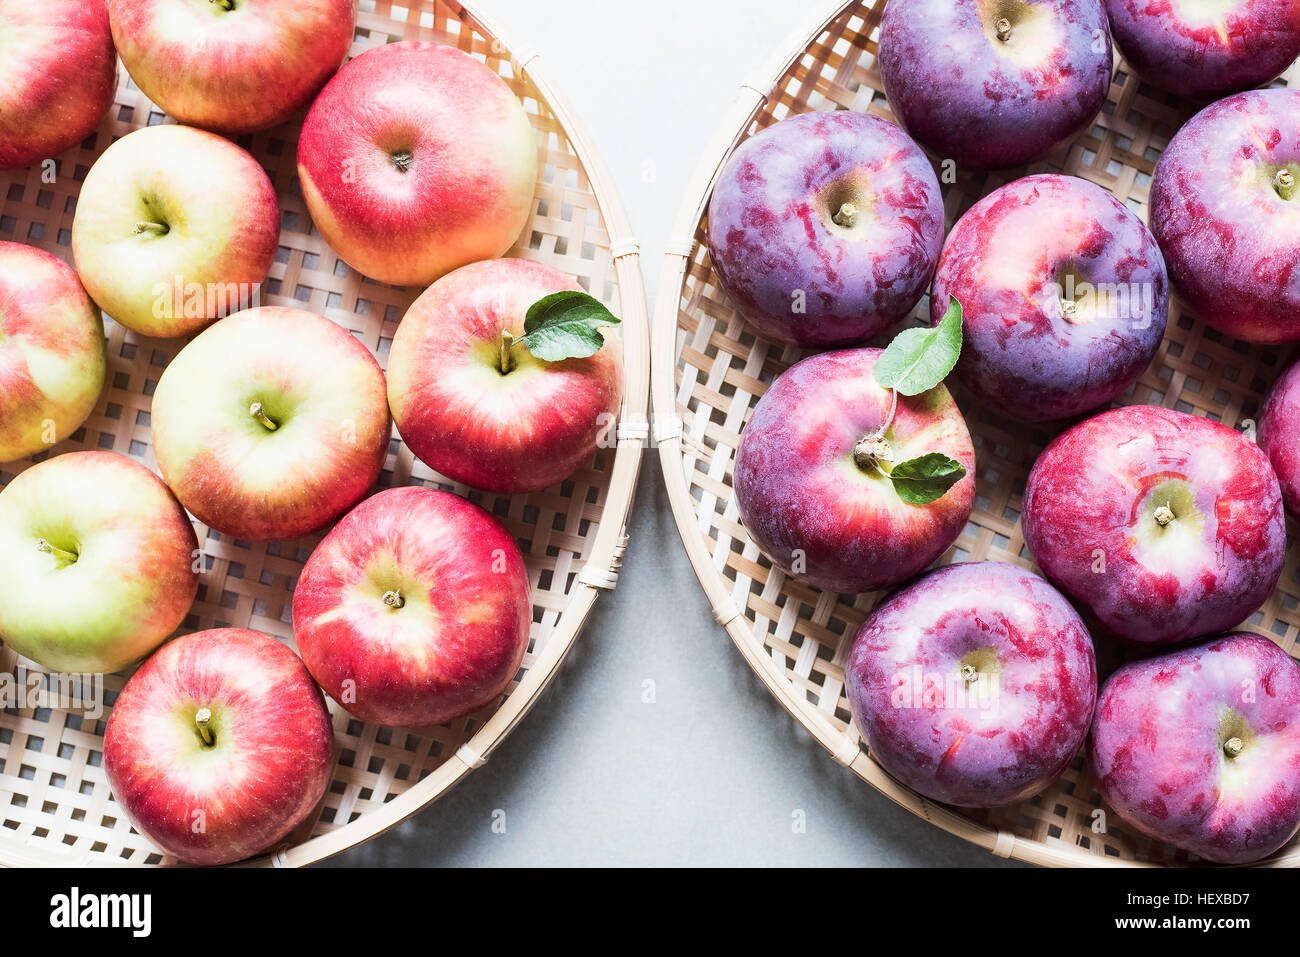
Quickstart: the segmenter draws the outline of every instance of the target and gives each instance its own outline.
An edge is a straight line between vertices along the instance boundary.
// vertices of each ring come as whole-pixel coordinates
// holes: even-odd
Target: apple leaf
[[[967,474],[965,466],[941,453],[933,452],[897,464],[888,472],[898,496],[909,504],[922,505],[936,501]]]
[[[525,318],[525,335],[520,341],[531,354],[545,361],[560,361],[572,358],[584,358],[593,355],[603,347],[605,340],[600,328],[617,326],[620,322],[599,300],[583,292],[566,290],[543,297],[529,308]]]
[[[878,384],[906,396],[914,396],[934,388],[951,372],[960,355],[962,343],[962,308],[956,297],[950,297],[949,308],[938,325],[932,328],[913,328],[905,330],[895,337],[873,366],[873,374]]]

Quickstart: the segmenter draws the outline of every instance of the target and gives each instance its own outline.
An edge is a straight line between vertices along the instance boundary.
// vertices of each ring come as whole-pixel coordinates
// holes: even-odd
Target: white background
[[[660,476],[657,452],[645,457],[622,579],[614,592],[602,596],[563,671],[513,734],[455,790],[398,828],[333,860],[344,865],[993,865],[998,859],[896,807],[830,759],[768,694],[715,623],[679,542]],[[766,66],[818,4],[785,0],[471,0],[472,5],[501,26],[519,56],[536,50],[582,119],[615,178],[641,246],[652,310],[661,254],[696,165],[741,84]],[[655,703],[642,702],[646,681],[654,682]],[[495,812],[504,812],[505,833],[492,831]]]

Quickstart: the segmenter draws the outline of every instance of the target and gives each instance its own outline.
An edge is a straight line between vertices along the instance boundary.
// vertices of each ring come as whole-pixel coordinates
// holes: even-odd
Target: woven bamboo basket
[[[808,353],[757,337],[735,312],[712,269],[706,244],[706,211],[713,187],[732,150],[748,136],[791,114],[847,108],[893,120],[874,60],[885,0],[838,1],[796,33],[768,70],[743,85],[691,184],[665,257],[658,290],[653,345],[655,434],[675,519],[690,559],[717,619],[766,687],[833,757],[894,801],[938,826],[1006,858],[1059,866],[1189,864],[1190,855],[1139,834],[1102,803],[1082,753],[1047,791],[1017,806],[972,812],[931,802],[895,781],[868,753],[851,719],[842,670],[854,637],[877,597],[832,595],[790,580],[761,554],[742,528],[731,492],[732,468],[741,432],[756,402],[777,374]],[[1092,127],[1032,167],[990,174],[958,172],[956,183],[943,186],[947,226],[991,190],[1030,172],[1066,172],[1102,185],[1145,217],[1148,188],[1161,151],[1196,106],[1143,85],[1117,55],[1108,101]],[[1287,350],[1246,345],[1217,333],[1173,302],[1165,340],[1140,381],[1115,404],[1159,404],[1245,428],[1287,358]],[[954,391],[969,424],[977,453],[977,497],[970,523],[940,563],[994,559],[1032,568],[1018,519],[1028,470],[1059,427],[1016,425],[991,414],[958,387]],[[1300,622],[1300,564],[1292,549],[1278,590],[1244,627],[1271,638],[1294,655]],[[1300,843],[1293,842],[1271,858],[1269,864],[1300,864]],[[920,325],[929,317],[924,299],[908,321]]]
[[[405,730],[362,723],[332,703],[337,757],[332,783],[318,808],[285,843],[252,864],[297,867],[331,856],[394,826],[444,793],[487,758],[538,698],[570,651],[600,591],[615,587],[647,428],[649,337],[639,253],[612,181],[587,135],[536,56],[512,46],[498,29],[463,4],[441,0],[363,0],[351,54],[391,41],[418,39],[450,44],[488,63],[521,98],[538,137],[541,161],[532,218],[509,255],[546,262],[571,275],[623,319],[626,392],[617,432],[574,477],[541,493],[507,498],[472,491],[430,471],[394,436],[379,485],[385,487],[412,484],[441,487],[466,496],[505,522],[526,557],[534,605],[529,647],[517,678],[497,702],[447,726]],[[70,710],[10,707],[0,712],[0,865],[174,864],[133,829],[111,796],[102,765],[102,736],[108,711],[95,720]],[[350,270],[314,231],[302,200],[294,164],[303,112],[291,123],[237,141],[263,163],[277,189],[283,217],[279,253],[263,292],[263,304],[306,308],[349,328],[384,364],[398,321],[421,290],[383,286]],[[249,545],[196,525],[206,562],[197,599],[182,631],[228,626],[252,628],[292,643],[291,597],[303,564],[322,535],[292,542]],[[4,174],[0,238],[37,245],[71,262],[70,231],[78,189],[94,159],[116,138],[165,119],[120,69],[116,104],[96,134],[60,158],[54,183],[43,182],[41,167]],[[156,468],[150,441],[150,397],[164,368],[183,343],[143,338],[110,321],[108,386],[86,425],[48,455],[81,449],[112,449]],[[0,674],[42,670],[0,646]],[[105,676],[105,697],[111,702],[127,675]],[[32,462],[21,462],[0,474],[0,486]]]

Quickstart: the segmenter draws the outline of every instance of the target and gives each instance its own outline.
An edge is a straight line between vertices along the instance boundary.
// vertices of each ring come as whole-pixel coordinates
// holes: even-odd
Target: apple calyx
[[[858,210],[854,204],[849,202],[844,202],[832,216],[832,221],[837,225],[843,228],[851,228],[856,224]]]
[[[1235,758],[1243,752],[1244,748],[1244,743],[1240,737],[1235,736],[1228,739],[1223,746],[1223,751],[1228,758]]]
[[[396,590],[387,590],[382,597],[383,604],[389,608],[395,610],[403,608],[405,603],[404,597]]]
[[[402,150],[390,155],[391,161],[398,171],[404,173],[409,171],[413,163],[413,154],[407,150]]]
[[[1275,190],[1281,198],[1288,201],[1292,199],[1296,191],[1297,182],[1295,177],[1289,169],[1284,168],[1278,171],[1273,180],[1273,186]]]
[[[966,685],[969,685],[977,679],[979,675],[978,669],[973,664],[964,664],[960,670],[960,674]]]
[[[894,458],[892,447],[882,434],[873,434],[865,437],[856,444],[853,450],[853,458],[856,465],[861,469],[868,472],[874,470],[888,476],[888,470],[881,466],[887,463],[892,463]]]
[[[215,734],[209,725],[212,719],[212,711],[206,707],[202,707],[196,712],[194,720],[197,732],[204,747],[209,749],[215,745]]]
[[[250,405],[249,414],[253,418],[269,431],[275,432],[278,428],[278,424],[268,417],[265,413],[263,404],[260,402],[255,402]]]
[[[151,233],[159,236],[166,235],[169,231],[169,226],[151,221],[146,221],[137,223],[134,229],[134,235],[142,235],[146,233]]]
[[[1005,43],[1010,39],[1012,32],[1012,24],[1008,18],[1002,17],[997,20],[995,24],[995,32],[998,39]]]
[[[514,335],[507,329],[503,328],[500,337],[500,356],[497,370],[503,375],[509,374],[515,365],[511,352],[515,339]]]
[[[1162,528],[1170,524],[1176,516],[1168,504],[1160,506],[1154,510],[1153,517],[1157,524]]]
[[[1079,322],[1081,318],[1079,314],[1077,302],[1073,299],[1063,298],[1061,304],[1062,317],[1067,323],[1074,324]]]
[[[229,11],[233,10],[235,5],[234,0],[212,0],[210,1],[224,11]]]
[[[61,568],[71,564],[75,564],[80,556],[75,552],[61,549],[53,545],[44,538],[38,538],[36,546],[39,551],[52,555],[61,563]]]

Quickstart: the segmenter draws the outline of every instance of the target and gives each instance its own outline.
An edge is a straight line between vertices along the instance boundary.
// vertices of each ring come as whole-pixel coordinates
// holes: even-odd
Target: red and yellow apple
[[[152,439],[160,471],[185,507],[208,527],[247,542],[298,538],[330,524],[359,501],[380,475],[391,432],[383,374],[371,353],[343,327],[304,310],[264,307],[240,312],[211,326],[180,351],[161,376],[152,404]]]
[[[23,244],[0,242],[0,462],[9,462],[36,454],[69,437],[92,412],[103,387],[106,365],[103,319],[71,267],[48,253]]]
[[[251,155],[225,138],[189,127],[166,125],[139,129],[111,145],[92,166],[82,186],[72,227],[72,247],[79,274],[89,294],[113,319],[140,334],[162,338],[189,335],[228,313],[255,304],[279,244],[279,213],[275,191],[265,171]]]
[[[326,536],[305,565],[294,594],[293,617],[297,644],[310,673],[337,702],[361,719],[387,725],[420,726],[446,723],[488,704],[507,687],[516,674],[527,646],[532,613],[527,574],[520,551],[507,531],[478,507],[450,493],[418,487],[382,491],[353,510]]]
[[[117,85],[117,62],[105,0],[0,0],[0,170],[29,166],[44,159],[55,158],[93,133],[112,105]]]
[[[176,639],[150,658],[129,680],[113,706],[104,734],[104,769],[113,793],[136,829],[164,851],[192,864],[215,865],[240,861],[269,848],[289,835],[311,812],[326,793],[333,764],[333,732],[325,701],[300,660],[289,648],[269,636],[243,629],[214,629]]]
[[[342,64],[352,44],[357,11],[356,0],[109,0],[113,39],[128,71],[145,96],[182,123],[232,135],[262,130],[282,122],[308,103]]]
[[[522,105],[502,79],[487,66],[455,48],[409,40],[377,47],[353,59],[327,84],[311,108],[301,132],[297,158],[303,195],[311,218],[325,240],[349,265],[373,279],[396,285],[426,285],[459,266],[504,254],[521,234],[531,212],[538,169],[538,145]]]
[[[605,334],[603,346],[592,356],[549,362],[532,355],[521,341],[528,307],[549,295],[565,290],[582,291],[570,277],[547,265],[520,259],[500,259],[464,266],[434,283],[410,308],[397,329],[388,362],[388,400],[401,437],[423,462],[447,477],[490,492],[519,493],[540,490],[565,479],[592,457],[603,434],[611,432],[622,395],[622,349],[616,334]],[[503,354],[503,331],[510,341]]]
[[[52,670],[77,673],[115,672],[133,663],[155,649],[181,624],[196,595],[198,542],[190,520],[164,483],[140,463],[119,454],[98,451],[69,453],[51,458],[20,473],[0,493],[0,639],[20,654]]]

